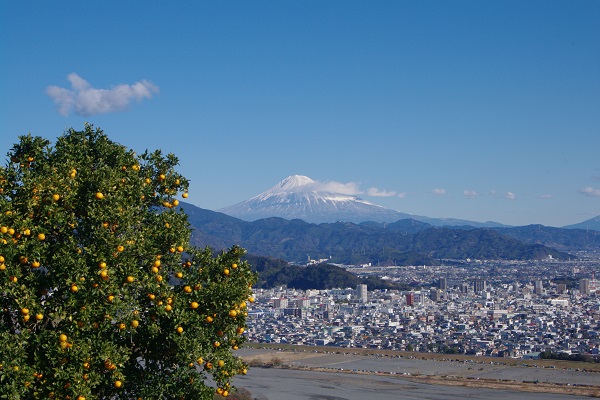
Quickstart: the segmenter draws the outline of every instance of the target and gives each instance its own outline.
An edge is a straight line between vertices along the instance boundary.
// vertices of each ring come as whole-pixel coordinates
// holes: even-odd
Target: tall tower
[[[589,279],[580,279],[579,282],[579,290],[581,295],[586,295],[586,296],[590,294],[590,283]]]
[[[474,293],[479,293],[483,292],[486,288],[486,281],[482,279],[478,279],[474,281],[473,289],[474,288]]]
[[[447,288],[447,279],[444,277],[440,277],[438,287],[440,290],[444,290],[444,292]]]
[[[543,292],[543,284],[541,280],[536,280],[534,284],[534,290],[536,295],[541,295]]]
[[[365,284],[358,284],[356,288],[356,294],[357,298],[360,302],[365,303],[368,301],[368,294],[367,285]]]
[[[414,297],[415,297],[414,293],[411,292],[406,294],[406,302],[407,306],[411,306],[413,305],[415,300]]]

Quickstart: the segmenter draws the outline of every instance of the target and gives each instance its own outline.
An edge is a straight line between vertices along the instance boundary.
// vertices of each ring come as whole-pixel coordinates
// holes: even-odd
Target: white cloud
[[[517,198],[516,194],[515,194],[512,192],[507,192],[504,196],[505,199],[511,200],[515,200]]]
[[[551,199],[555,197],[551,194],[544,194],[540,196],[538,196],[542,199]]]
[[[358,184],[353,182],[344,183],[333,181],[327,182],[315,182],[314,186],[310,190],[336,193],[350,195],[357,195],[364,193],[360,189]]]
[[[436,195],[444,195],[446,194],[446,190],[442,188],[436,188],[432,190],[432,193]]]
[[[464,195],[466,198],[473,199],[479,197],[479,193],[475,191],[471,190],[464,190]]]
[[[400,192],[402,193],[398,193],[397,196],[400,198],[404,198],[408,195],[404,192]]]
[[[600,189],[596,189],[592,187],[586,187],[584,188],[579,190],[579,192],[587,196],[592,197],[600,197]]]
[[[85,80],[75,73],[71,73],[67,77],[71,85],[71,89],[63,88],[56,86],[50,86],[46,89],[46,93],[54,102],[57,105],[59,113],[66,116],[73,112],[82,116],[88,116],[112,112],[116,112],[126,110],[131,102],[135,100],[139,102],[145,98],[151,99],[154,93],[159,93],[159,88],[153,84],[145,80],[140,81],[130,85],[126,84],[122,84],[106,89],[98,89],[94,88]]]
[[[367,190],[367,195],[375,197],[389,197],[396,196],[396,192],[394,191],[379,190],[378,188],[372,187]]]

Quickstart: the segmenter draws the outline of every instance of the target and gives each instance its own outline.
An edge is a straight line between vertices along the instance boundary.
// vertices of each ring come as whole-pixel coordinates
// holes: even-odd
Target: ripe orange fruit
[[[176,331],[181,334],[184,330],[183,327],[179,326],[176,328]]]
[[[178,252],[182,252],[184,251],[184,247],[182,246],[178,246],[177,249]]]
[[[109,295],[107,299],[108,299],[108,301],[112,303],[113,301],[115,296],[113,295]]]
[[[252,303],[255,301],[254,297],[249,297],[248,300],[251,304]]]
[[[60,195],[56,194],[54,194],[53,193],[52,198],[54,201],[58,201],[60,199]]]
[[[129,284],[130,283],[134,282],[135,278],[132,276],[127,276],[126,280]]]
[[[240,327],[237,329],[237,333],[241,335],[246,330],[242,327]]]
[[[126,325],[124,323],[120,323],[119,325],[119,329],[121,330],[125,330],[126,329]]]
[[[133,328],[137,328],[139,325],[139,321],[137,320],[133,320],[131,323],[131,324]]]
[[[70,289],[73,293],[76,293],[79,289],[77,285],[72,285]]]
[[[216,341],[213,343],[214,347],[219,347],[220,346],[220,342]]]
[[[103,193],[102,192],[98,192],[95,194],[95,198],[98,199],[103,199],[104,197]]]
[[[175,276],[180,279],[184,276],[183,275],[182,272],[178,272],[174,274],[176,275]]]
[[[163,277],[161,275],[157,275],[155,278],[156,281],[160,283],[161,281],[162,283]]]
[[[46,237],[44,233],[39,233],[37,236],[38,240],[42,241],[45,240]]]
[[[235,263],[232,264],[232,269],[237,269],[238,265]]]
[[[190,305],[192,309],[197,309],[199,305],[197,302],[192,302]]]
[[[182,194],[183,199],[184,198],[188,198],[188,196],[189,196],[187,192],[186,192]]]
[[[67,337],[65,334],[61,334],[59,337],[59,341],[62,342],[66,342],[68,338]]]
[[[218,365],[219,367],[223,367],[225,364],[226,363],[222,360],[218,360]]]
[[[158,260],[155,260],[153,264],[155,267],[159,267],[161,265],[161,261],[157,259]]]
[[[114,387],[117,388],[121,388],[122,386],[122,382],[119,380],[118,380],[114,382]]]
[[[237,316],[237,311],[235,310],[230,310],[229,312],[229,316],[233,318]]]
[[[225,268],[223,272],[224,274],[224,275],[228,276],[230,273],[229,269]]]
[[[165,308],[166,311],[169,312],[172,310],[172,306],[169,304],[167,304],[167,306]]]
[[[39,268],[40,266],[40,262],[38,261],[33,261],[31,265],[34,268]]]
[[[211,323],[213,322],[213,318],[214,317],[208,316],[205,318],[206,322]]]
[[[162,180],[166,179],[166,176],[164,174],[160,174],[159,177],[160,180]]]
[[[39,322],[40,321],[43,319],[43,314],[39,313],[37,315],[36,313],[36,318]]]

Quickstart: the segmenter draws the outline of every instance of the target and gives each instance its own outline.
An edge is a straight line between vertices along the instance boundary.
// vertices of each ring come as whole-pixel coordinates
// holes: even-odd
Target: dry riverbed
[[[263,366],[302,371],[353,374],[360,375],[360,379],[366,379],[370,376],[387,377],[399,379],[403,381],[424,384],[450,386],[457,388],[479,388],[514,392],[511,398],[520,398],[516,392],[531,392],[575,396],[600,397],[600,368],[599,364],[573,363],[550,360],[528,360],[416,353],[355,349],[343,349],[326,347],[288,346],[267,347],[257,344],[249,344],[238,353],[245,361],[256,367]],[[301,398],[319,398],[314,396]]]

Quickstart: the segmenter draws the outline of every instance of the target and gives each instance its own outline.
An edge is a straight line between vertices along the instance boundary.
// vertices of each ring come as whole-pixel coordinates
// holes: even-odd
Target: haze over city
[[[189,203],[215,210],[249,199],[292,174],[308,175],[321,184],[392,209],[418,215],[498,222],[510,225],[540,224],[563,227],[600,215],[600,3],[596,1],[408,2],[386,1],[229,2],[131,3],[108,1],[97,4],[68,1],[59,3],[3,2],[0,6],[0,53],[3,58],[0,106],[0,149],[4,156],[21,135],[29,133],[54,140],[67,128],[82,129],[86,121],[102,129],[114,140],[138,151],[160,149],[180,157],[180,172],[191,180]]]

